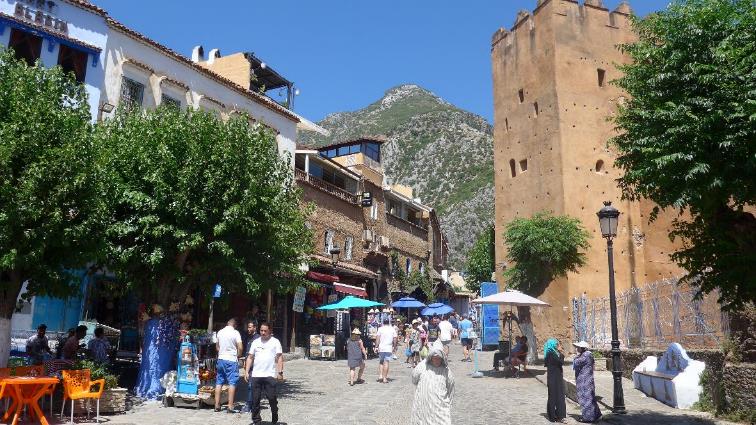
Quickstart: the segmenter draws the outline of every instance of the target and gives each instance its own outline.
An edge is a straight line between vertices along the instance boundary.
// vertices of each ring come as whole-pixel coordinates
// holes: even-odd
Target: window
[[[536,117],[539,115],[539,109],[538,102],[534,102],[533,105],[535,118]]]
[[[378,207],[377,203],[374,202],[372,206],[371,205],[370,214],[370,218],[373,220],[377,220],[378,218]]]
[[[330,256],[330,251],[333,247],[333,244],[334,232],[329,230],[326,230],[324,236],[324,251],[326,255]]]
[[[522,159],[524,160],[519,161],[520,171],[522,172],[527,171],[528,167],[528,164],[527,159]]]
[[[352,259],[352,255],[353,239],[351,236],[347,236],[345,240],[344,249],[344,255],[346,260],[350,260]]]
[[[121,96],[121,102],[126,108],[141,107],[143,101],[144,85],[126,77],[122,77]]]
[[[169,96],[165,94],[161,94],[161,105],[163,105],[180,109],[181,105],[181,103],[179,100]]]
[[[380,163],[380,144],[372,142],[364,143],[364,154],[368,157]]]
[[[522,103],[524,102],[524,90],[519,88],[518,93],[519,102]]]
[[[509,129],[508,118],[505,118],[505,132],[508,132]]]
[[[600,173],[602,172],[604,167],[604,163],[603,160],[598,160],[595,165],[595,171],[596,173]]]
[[[514,159],[510,159],[509,163],[510,167],[511,177],[516,177],[516,163]]]
[[[341,146],[343,147],[339,147],[337,151],[337,156],[341,156],[348,155],[349,153],[349,146]]]
[[[41,54],[42,38],[37,36],[14,28],[15,29],[11,29],[10,38],[8,46],[11,47],[14,51],[16,58],[24,60],[29,66],[33,66]]]
[[[349,154],[353,154],[361,152],[360,151],[360,146],[359,144],[356,144],[349,146]]]
[[[412,264],[410,259],[408,257],[406,260],[406,274],[410,274],[412,271]]]
[[[605,73],[606,73],[604,69],[597,69],[598,85],[600,87],[604,87],[605,79]]]
[[[88,54],[82,51],[61,44],[59,48],[58,63],[65,73],[73,72],[76,82],[83,83],[85,79],[88,60]]]
[[[388,204],[388,210],[390,214],[401,217],[401,205],[393,201],[389,201]]]

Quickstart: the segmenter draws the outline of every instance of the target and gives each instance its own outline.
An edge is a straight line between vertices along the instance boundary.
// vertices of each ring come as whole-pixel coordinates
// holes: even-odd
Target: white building
[[[101,55],[105,48],[109,31],[103,10],[85,1],[69,0],[0,0],[0,45],[13,48],[17,56],[33,64],[38,58],[44,66],[60,65],[64,70],[74,72],[78,81],[85,85],[91,107],[92,116],[97,117],[97,106],[100,102],[101,90],[104,80],[104,66]]]

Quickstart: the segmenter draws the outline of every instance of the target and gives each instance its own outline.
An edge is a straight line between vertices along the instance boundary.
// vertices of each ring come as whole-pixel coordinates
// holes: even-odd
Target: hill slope
[[[300,134],[300,142],[306,145],[319,146],[364,135],[382,135],[388,139],[382,150],[382,161],[387,179],[391,182],[411,186],[424,204],[434,207],[438,212],[443,230],[449,242],[451,265],[460,269],[464,263],[464,256],[479,234],[493,219],[493,173],[492,126],[481,117],[455,107],[432,93],[416,85],[403,85],[388,90],[380,100],[360,110],[330,114],[318,124],[332,132],[328,138],[312,133]]]

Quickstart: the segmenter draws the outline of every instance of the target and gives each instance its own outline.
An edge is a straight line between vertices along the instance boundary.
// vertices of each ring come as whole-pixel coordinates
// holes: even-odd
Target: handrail
[[[358,199],[357,195],[347,191],[312,175],[300,169],[295,168],[295,179],[304,182],[324,192],[331,194],[347,202],[354,204],[358,204]]]

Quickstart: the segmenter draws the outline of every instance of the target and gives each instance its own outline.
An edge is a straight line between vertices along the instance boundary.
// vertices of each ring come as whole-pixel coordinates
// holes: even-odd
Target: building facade
[[[507,266],[503,235],[505,225],[516,217],[528,217],[541,210],[578,217],[591,236],[586,265],[578,271],[551,283],[541,298],[553,307],[533,316],[538,335],[556,336],[565,341],[571,338],[571,299],[585,295],[590,298],[608,296],[608,273],[606,243],[601,237],[596,214],[605,199],[611,201],[622,213],[615,243],[615,273],[618,291],[675,276],[681,271],[668,257],[675,248],[666,235],[671,217],[663,216],[650,225],[648,219],[654,205],[647,201],[635,202],[623,201],[616,181],[621,171],[613,167],[615,155],[607,141],[616,133],[610,118],[624,95],[611,81],[620,75],[614,64],[626,63],[628,59],[616,46],[635,40],[630,21],[631,8],[624,1],[612,12],[604,7],[601,0],[585,0],[583,4],[570,0],[538,0],[536,10],[519,12],[512,30],[500,29],[492,37],[492,63],[495,111],[494,119],[496,274],[502,290],[504,286],[503,271]]]
[[[440,271],[445,268],[448,252],[448,248],[434,210],[413,198],[411,188],[394,185],[384,185],[380,151],[383,139],[362,138],[316,149],[301,149],[296,152],[296,179],[303,192],[303,202],[314,207],[309,222],[315,238],[315,251],[311,258],[317,263],[311,270],[337,275],[340,281],[364,289],[368,298],[391,302],[396,294],[413,292],[418,288],[406,288],[395,278],[397,266],[407,275],[415,271],[429,274],[431,278],[440,281]],[[337,263],[331,254],[335,246],[340,251]]]

